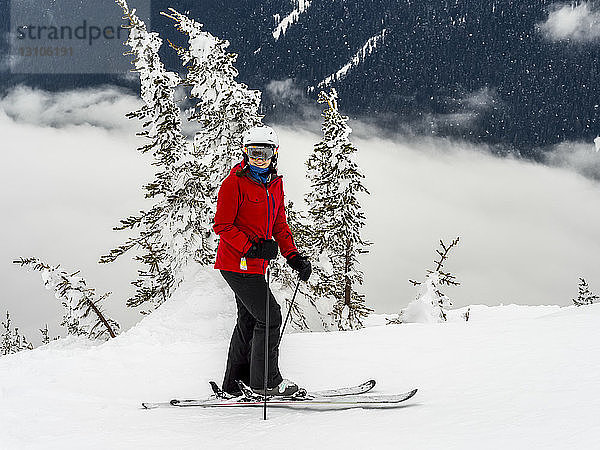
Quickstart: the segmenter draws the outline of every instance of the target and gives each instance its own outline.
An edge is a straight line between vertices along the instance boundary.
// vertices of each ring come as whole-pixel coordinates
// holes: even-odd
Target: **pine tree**
[[[59,269],[60,265],[50,266],[36,258],[22,258],[13,262],[29,269],[41,272],[42,278],[46,288],[53,291],[56,298],[61,301],[65,311],[61,325],[67,328],[67,334],[85,336],[91,339],[103,339],[114,338],[119,331],[119,324],[115,321],[106,317],[100,303],[111,294],[106,293],[96,298],[95,290],[86,286],[86,280],[77,274],[80,272],[68,273]]]
[[[20,334],[17,327],[13,328],[9,312],[6,310],[6,322],[1,323],[3,329],[0,338],[0,353],[3,355],[13,354],[25,350],[30,350],[34,348],[32,344],[28,342],[25,336]]]
[[[171,8],[169,14],[162,13],[174,21],[177,29],[188,37],[188,49],[171,45],[177,52],[188,72],[184,84],[191,87],[190,96],[198,100],[194,108],[190,110],[189,120],[198,121],[201,125],[201,130],[195,134],[194,153],[197,160],[198,172],[202,177],[202,184],[198,196],[201,206],[202,232],[202,242],[198,255],[198,261],[205,264],[213,264],[216,253],[217,239],[212,228],[212,223],[216,210],[216,203],[219,187],[232,168],[241,158],[242,143],[241,138],[244,131],[261,123],[262,117],[258,112],[262,94],[257,90],[250,90],[246,85],[235,80],[238,74],[234,66],[237,55],[226,51],[230,42],[218,38],[203,30],[201,24]]]
[[[318,102],[328,104],[322,115],[324,119],[322,127],[323,140],[314,146],[313,152],[307,161],[308,177],[311,183],[311,191],[304,197],[308,206],[308,218],[312,222],[310,239],[312,260],[316,262],[314,280],[310,286],[318,297],[332,297],[336,301],[331,314],[340,330],[355,329],[363,326],[362,319],[368,315],[372,310],[366,306],[363,294],[358,293],[356,289],[363,281],[363,275],[359,268],[358,255],[367,252],[366,247],[371,244],[361,237],[361,230],[365,223],[365,218],[358,199],[359,194],[369,194],[362,182],[364,176],[352,158],[357,150],[349,140],[351,129],[347,124],[348,118],[338,112],[337,94],[334,88],[329,93],[320,92]]]
[[[155,308],[167,300],[182,280],[183,269],[193,257],[201,241],[202,227],[205,221],[200,195],[202,179],[191,148],[181,130],[180,109],[174,98],[175,88],[180,85],[181,79],[176,73],[167,71],[159,57],[159,50],[163,42],[157,33],[148,32],[144,23],[135,14],[135,10],[130,10],[125,0],[115,0],[123,8],[130,32],[126,44],[132,48],[128,54],[134,55],[135,70],[140,73],[141,93],[144,104],[140,109],[129,114],[127,118],[137,118],[144,123],[145,130],[138,134],[151,141],[139,149],[142,153],[151,152],[154,157],[153,164],[160,169],[154,180],[145,186],[146,197],[155,200],[154,204],[149,210],[123,220],[115,230],[134,230],[138,234],[100,259],[101,263],[113,262],[120,256],[134,248],[140,252],[135,258],[146,267],[138,272],[138,279],[131,283],[137,288],[135,296],[127,301],[128,306],[150,305]]]
[[[577,306],[581,306],[594,304],[600,300],[599,296],[594,294],[590,291],[589,286],[584,278],[581,277],[579,278],[580,282],[578,288],[578,299],[572,299],[573,303]]]

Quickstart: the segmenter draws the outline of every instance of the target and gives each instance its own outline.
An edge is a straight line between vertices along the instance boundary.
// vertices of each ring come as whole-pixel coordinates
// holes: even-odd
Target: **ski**
[[[302,397],[272,397],[267,399],[267,406],[272,407],[297,408],[341,409],[360,408],[388,408],[399,407],[401,403],[413,397],[416,393],[417,389],[400,394],[384,395],[354,395],[330,397],[315,397],[308,394]],[[169,405],[179,407],[261,407],[264,403],[262,398],[256,398],[250,399],[245,396],[242,396],[230,399],[221,399],[217,398],[204,400],[188,401],[182,402],[178,400],[172,400]]]
[[[416,395],[417,389],[403,393],[392,395],[364,395],[374,387],[376,381],[370,380],[359,385],[318,391],[307,391],[302,389],[295,395],[291,397],[274,397],[267,399],[267,405],[278,407],[312,407],[341,409],[352,408],[363,408],[394,407]],[[184,400],[174,399],[168,402],[149,403],[149,402],[142,403],[143,407],[147,409],[166,407],[250,407],[263,405],[263,397],[259,394],[255,393],[248,387],[241,383],[240,387],[243,387],[245,394],[238,397],[229,397],[212,381],[211,384],[215,395],[207,399],[202,400],[196,399]]]

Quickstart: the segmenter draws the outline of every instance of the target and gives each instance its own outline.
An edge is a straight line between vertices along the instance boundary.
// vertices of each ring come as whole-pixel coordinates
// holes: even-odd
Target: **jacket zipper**
[[[268,234],[270,223],[270,216],[271,208],[270,195],[267,184],[262,185],[265,187],[267,195],[267,201],[268,211],[267,220],[266,239],[269,239]],[[250,181],[260,185],[262,183],[260,183],[252,178],[251,176],[247,176]],[[281,174],[275,178],[268,183],[269,184],[270,184],[274,183],[277,179],[282,178]],[[263,273],[265,270],[265,260],[263,260]],[[274,207],[273,205],[273,209],[274,211]]]
[[[266,235],[265,239],[269,240],[269,236],[270,216],[270,196],[269,191],[267,186],[265,185],[266,192],[267,196],[267,204],[268,208],[267,221]],[[264,259],[263,261],[263,273],[265,270],[265,265],[266,261]]]

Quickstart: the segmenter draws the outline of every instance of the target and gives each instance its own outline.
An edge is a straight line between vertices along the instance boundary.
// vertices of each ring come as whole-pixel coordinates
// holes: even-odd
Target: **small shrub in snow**
[[[42,335],[42,340],[40,344],[45,345],[51,342],[51,340],[56,340],[60,338],[58,337],[50,338],[49,332],[47,324],[44,326],[46,327],[39,330]]]
[[[470,309],[469,307],[465,313],[463,313],[463,318],[466,320],[464,321],[468,321],[470,317]]]
[[[0,336],[0,353],[3,355],[13,354],[25,350],[29,350],[33,349],[33,345],[27,341],[26,337],[20,334],[17,327],[13,328],[11,321],[9,312],[7,310],[6,315],[6,321],[1,323],[2,327],[2,333]]]
[[[578,297],[577,299],[572,299],[573,303],[577,306],[581,306],[594,304],[600,300],[599,296],[594,294],[590,291],[589,286],[584,278],[580,278]]]
[[[419,291],[416,299],[407,306],[399,315],[398,319],[389,321],[389,323],[423,323],[442,322],[447,321],[446,311],[452,304],[449,298],[441,290],[442,285],[451,286],[457,286],[461,284],[456,281],[455,276],[449,272],[443,270],[446,261],[450,250],[458,245],[460,239],[458,237],[447,246],[441,239],[440,242],[441,249],[435,250],[439,256],[439,260],[434,260],[436,267],[432,270],[428,270],[424,281],[420,282],[409,280],[414,286],[419,286]]]

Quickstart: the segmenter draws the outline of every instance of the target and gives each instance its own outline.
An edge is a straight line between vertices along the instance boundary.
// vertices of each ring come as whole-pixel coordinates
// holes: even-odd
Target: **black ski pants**
[[[230,344],[226,369],[222,389],[230,394],[240,392],[236,381],[240,380],[254,389],[263,389],[264,385],[266,309],[267,284],[264,276],[259,274],[248,274],[221,270],[221,274],[234,292],[237,305],[237,322],[233,332]],[[279,336],[282,319],[280,307],[269,288],[269,342],[268,357],[269,361],[268,388],[276,387],[283,379],[280,373],[278,363],[279,349],[278,351]]]

